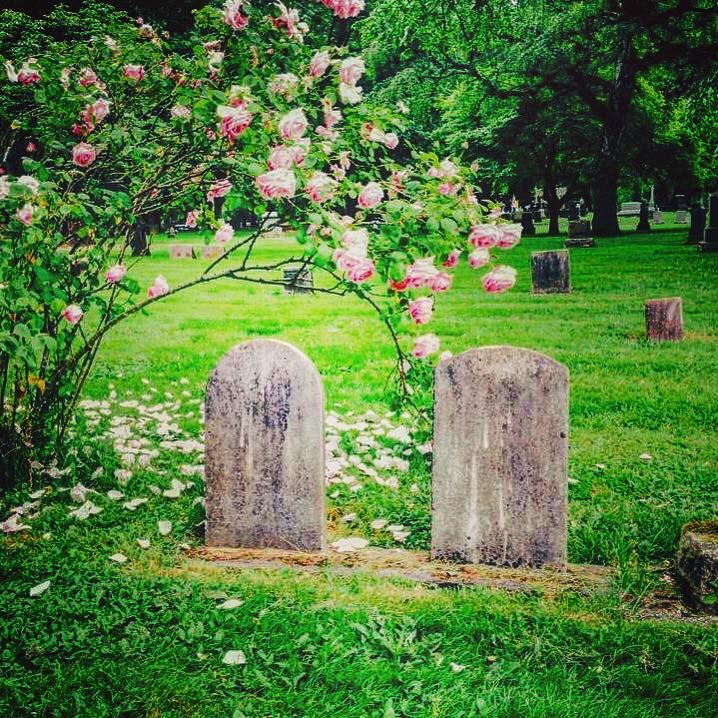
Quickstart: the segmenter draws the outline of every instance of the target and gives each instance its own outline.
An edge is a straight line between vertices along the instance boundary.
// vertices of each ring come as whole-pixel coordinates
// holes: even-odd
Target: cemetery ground
[[[457,273],[457,289],[440,298],[431,328],[454,354],[474,346],[506,344],[543,351],[570,369],[569,561],[612,567],[607,586],[595,591],[572,590],[551,582],[524,592],[477,586],[455,590],[373,575],[229,570],[193,559],[187,547],[201,547],[200,407],[207,378],[221,356],[239,341],[260,336],[289,340],[312,359],[325,382],[329,434],[341,456],[358,458],[343,472],[349,479],[327,486],[330,541],[342,536],[366,537],[375,546],[428,549],[430,521],[430,469],[423,445],[431,436],[401,410],[389,416],[385,391],[393,360],[391,344],[372,311],[353,298],[285,294],[280,288],[226,281],[200,286],[153,306],[150,316],[137,315],[108,336],[85,395],[86,426],[79,427],[72,473],[56,476],[41,497],[38,484],[4,500],[2,518],[18,503],[40,501],[30,529],[0,538],[0,712],[14,716],[335,716],[546,716],[702,716],[718,715],[718,627],[707,619],[680,615],[672,598],[671,563],[684,522],[714,518],[718,504],[718,386],[715,357],[718,346],[718,260],[682,244],[687,230],[669,225],[664,231],[597,240],[597,248],[571,251],[572,294],[535,296],[530,293],[529,252],[562,247],[562,238],[528,238],[505,259],[520,272],[512,292],[493,297],[478,290],[478,275],[464,265]],[[687,338],[683,342],[652,344],[644,340],[644,299],[683,296]],[[145,287],[160,273],[174,286],[198,274],[203,260],[168,260],[168,241],[160,240],[133,276]],[[260,250],[264,260],[283,258],[297,249],[291,240],[265,239]],[[147,460],[113,451],[112,443],[141,442]],[[182,234],[176,241],[202,241],[196,236]]]

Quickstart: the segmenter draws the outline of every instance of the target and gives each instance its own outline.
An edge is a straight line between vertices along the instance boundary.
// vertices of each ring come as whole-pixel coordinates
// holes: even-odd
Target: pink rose
[[[198,220],[199,213],[196,211],[189,211],[186,216],[185,223],[188,227],[192,228],[196,228]]]
[[[67,306],[62,310],[61,315],[71,326],[77,325],[82,318],[84,314],[83,310],[77,305],[72,304]]]
[[[327,129],[330,129],[336,125],[342,118],[342,114],[340,110],[337,110],[330,106],[324,108],[324,123]]]
[[[474,269],[484,266],[490,261],[491,257],[488,249],[482,248],[477,248],[469,254],[468,259],[469,266]]]
[[[360,228],[355,230],[347,230],[342,237],[342,244],[345,249],[358,251],[365,255],[368,249],[369,238],[367,230],[363,228]]]
[[[433,300],[429,297],[423,297],[414,300],[409,305],[409,314],[411,318],[416,324],[421,325],[428,323],[431,319],[433,308]]]
[[[516,281],[516,270],[510,266],[500,265],[484,276],[482,281],[484,289],[490,293],[502,293],[513,287]]]
[[[433,334],[429,334],[416,338],[412,353],[415,358],[424,358],[438,351],[440,346],[440,340]]]
[[[31,65],[36,63],[35,58],[30,58],[25,62],[24,62],[20,70],[16,72],[13,65],[8,60],[5,64],[5,66],[8,78],[11,82],[18,82],[24,85],[28,85],[36,83],[41,80],[39,70]]]
[[[512,248],[518,244],[521,238],[522,230],[522,224],[504,224],[497,227],[500,233],[496,243],[497,248],[508,249]]]
[[[214,238],[215,241],[221,244],[226,243],[230,241],[234,238],[234,230],[231,224],[224,222],[220,227],[215,233]]]
[[[280,121],[278,128],[280,133],[284,139],[293,140],[298,140],[304,135],[308,126],[308,121],[302,109],[295,109],[286,114]]]
[[[234,106],[222,105],[217,108],[217,114],[221,117],[220,126],[220,135],[226,136],[232,144],[250,125],[253,119],[252,113],[248,110],[248,106],[246,102],[240,102]]]
[[[337,17],[344,19],[355,17],[364,10],[365,4],[365,0],[320,0],[323,4],[334,12]]]
[[[342,82],[339,86],[339,96],[342,103],[345,104],[354,105],[359,103],[363,100],[362,87],[350,85]]]
[[[452,276],[445,272],[440,271],[428,279],[427,286],[433,293],[441,293],[447,291],[451,286],[453,280]]]
[[[206,196],[208,202],[212,202],[216,199],[224,196],[229,193],[232,188],[232,186],[227,177],[212,184]]]
[[[82,142],[73,147],[72,153],[73,163],[79,167],[82,168],[88,167],[96,158],[96,151],[89,143]]]
[[[115,284],[120,282],[124,277],[126,273],[126,268],[122,265],[117,264],[113,266],[108,269],[106,273],[105,278],[108,283]]]
[[[100,98],[87,108],[97,121],[100,122],[106,118],[110,110],[110,103],[103,98]]]
[[[34,206],[27,202],[22,208],[18,208],[16,212],[17,219],[22,223],[27,226],[31,225],[32,220],[35,210]]]
[[[309,70],[310,77],[316,78],[321,77],[327,70],[331,62],[331,58],[329,52],[325,51],[323,52],[317,52],[313,57],[310,63]]]
[[[351,57],[342,61],[339,72],[339,75],[341,82],[349,86],[355,86],[362,76],[365,71],[365,65],[363,60],[359,57]]]
[[[79,84],[85,87],[89,87],[95,85],[99,85],[99,79],[94,71],[90,68],[83,68],[80,72]]]
[[[181,105],[174,105],[170,111],[171,116],[175,118],[182,119],[190,119],[191,113],[189,107]]]
[[[17,183],[22,185],[31,191],[32,195],[37,195],[39,191],[40,187],[39,181],[35,178],[31,176],[27,175],[23,175],[17,178]]]
[[[5,199],[9,196],[10,192],[10,186],[9,182],[8,177],[3,174],[0,177],[0,199]]]
[[[335,142],[339,136],[338,132],[331,130],[324,126],[321,125],[316,128],[316,132],[321,138],[330,142]]]
[[[159,275],[155,279],[152,285],[148,288],[147,297],[153,299],[168,294],[170,291],[170,287],[168,282],[163,276]]]
[[[292,170],[286,169],[276,169],[261,175],[256,180],[256,185],[260,193],[265,199],[290,198],[294,196],[296,191],[296,178]]]
[[[418,259],[407,268],[407,277],[409,284],[412,288],[420,288],[428,285],[429,281],[440,271],[434,266],[434,257],[429,257]]]
[[[358,284],[362,283],[370,279],[375,273],[375,266],[373,261],[368,258],[363,258],[350,267],[346,274],[347,279],[351,282]]]
[[[304,36],[309,29],[307,24],[299,21],[299,14],[297,10],[292,8],[287,8],[283,3],[278,1],[276,4],[280,11],[280,16],[272,20],[273,25],[278,28],[284,28],[289,38],[295,38],[301,42]]]
[[[248,24],[249,18],[241,14],[242,4],[242,0],[227,0],[224,7],[223,16],[223,21],[233,29],[236,30],[244,30]]]
[[[469,242],[473,245],[480,248],[488,248],[496,245],[501,231],[494,224],[480,224],[472,227],[469,237]]]
[[[37,149],[37,145],[33,142],[31,141],[29,142],[28,142],[26,147],[26,151],[30,153],[34,153]]]
[[[375,182],[370,182],[363,188],[358,197],[357,202],[360,207],[364,209],[371,209],[380,204],[384,197],[384,192],[381,186]]]
[[[459,258],[462,253],[460,249],[455,249],[449,254],[448,259],[443,262],[443,266],[448,268],[452,268],[456,266],[458,262]]]
[[[138,82],[142,80],[145,76],[145,68],[141,65],[128,64],[124,66],[124,76],[130,79],[134,80]]]
[[[317,171],[312,176],[307,183],[305,187],[305,191],[314,202],[320,203],[331,199],[333,194],[337,187],[337,182],[331,177],[323,172]]]
[[[384,137],[383,142],[386,147],[391,150],[395,149],[399,143],[399,136],[395,133],[386,133]]]
[[[284,145],[279,145],[272,149],[268,158],[267,163],[270,170],[283,169],[289,169],[293,166],[295,159],[295,153],[288,147]]]

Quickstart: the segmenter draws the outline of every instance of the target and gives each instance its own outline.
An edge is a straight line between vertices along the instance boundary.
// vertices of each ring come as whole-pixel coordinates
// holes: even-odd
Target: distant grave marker
[[[172,244],[170,247],[170,259],[194,259],[196,256],[195,250],[193,245],[181,244]]]
[[[645,312],[647,339],[657,341],[677,341],[683,338],[684,330],[682,308],[682,297],[650,300],[645,301]]]
[[[568,250],[558,250],[556,251],[549,251],[535,252],[531,254],[532,290],[534,294],[551,293],[570,293],[570,259]]]

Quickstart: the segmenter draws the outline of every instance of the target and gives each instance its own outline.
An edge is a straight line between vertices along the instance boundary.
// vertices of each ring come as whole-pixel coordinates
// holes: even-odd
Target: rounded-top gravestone
[[[206,480],[207,544],[217,546],[315,551],[325,549],[324,397],[321,379],[312,362],[298,349],[281,341],[262,339],[236,345],[221,359],[209,380],[206,398]]]

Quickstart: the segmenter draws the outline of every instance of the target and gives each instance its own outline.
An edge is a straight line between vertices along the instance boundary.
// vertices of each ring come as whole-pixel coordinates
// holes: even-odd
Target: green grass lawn
[[[180,544],[201,545],[200,480],[173,500],[152,494],[151,484],[164,488],[196,459],[163,449],[149,467],[136,467],[123,491],[127,498],[146,496],[150,500],[132,513],[102,494],[119,487],[113,473],[122,461],[88,429],[81,436],[72,476],[57,479],[30,531],[0,538],[0,710],[10,716],[390,717],[395,716],[605,717],[718,715],[718,629],[686,621],[641,619],[643,598],[663,583],[684,521],[714,517],[718,508],[718,382],[715,377],[718,340],[718,256],[702,256],[682,243],[687,231],[669,223],[659,233],[598,240],[596,249],[572,250],[572,294],[535,297],[530,294],[529,252],[561,247],[561,238],[528,238],[505,259],[520,271],[516,288],[506,295],[488,296],[479,289],[478,274],[462,266],[454,290],[439,299],[432,329],[454,353],[479,345],[510,344],[542,351],[569,366],[571,381],[569,558],[573,562],[612,565],[617,573],[608,594],[511,595],[482,587],[455,591],[366,576],[344,577],[199,568],[184,557]],[[199,437],[198,406],[209,371],[233,344],[257,336],[277,337],[297,345],[315,362],[324,380],[328,407],[344,417],[387,410],[386,384],[393,360],[391,344],[372,311],[354,299],[286,294],[279,289],[222,281],[174,296],[120,326],[107,339],[86,392],[87,399],[109,402],[96,432],[124,412],[121,401],[165,402],[185,436]],[[429,468],[416,452],[396,491],[367,481],[362,491],[329,487],[331,533],[362,535],[381,545],[396,545],[368,527],[378,517],[410,527],[409,548],[428,548],[430,495]],[[643,300],[682,295],[687,335],[682,343],[654,345],[644,341]],[[169,260],[166,240],[159,240],[133,275],[145,286],[161,273],[174,285],[197,274],[201,260]],[[78,482],[104,493],[90,496],[104,510],[84,521],[68,518],[68,510],[78,506],[61,488]],[[269,261],[295,251],[290,240],[264,240],[259,253]],[[227,650],[244,650],[246,666],[222,664]],[[231,611],[216,608],[222,597],[240,597],[245,603]],[[5,499],[2,510],[28,500],[26,490]],[[47,579],[52,585],[42,596],[29,597],[29,589]],[[157,520],[172,520],[172,534],[159,536]],[[122,565],[107,560],[118,551],[130,558]],[[135,539],[151,539],[150,549],[140,549]],[[356,512],[351,527],[338,518]],[[341,438],[351,451],[354,433]],[[178,241],[202,241],[183,234]]]

